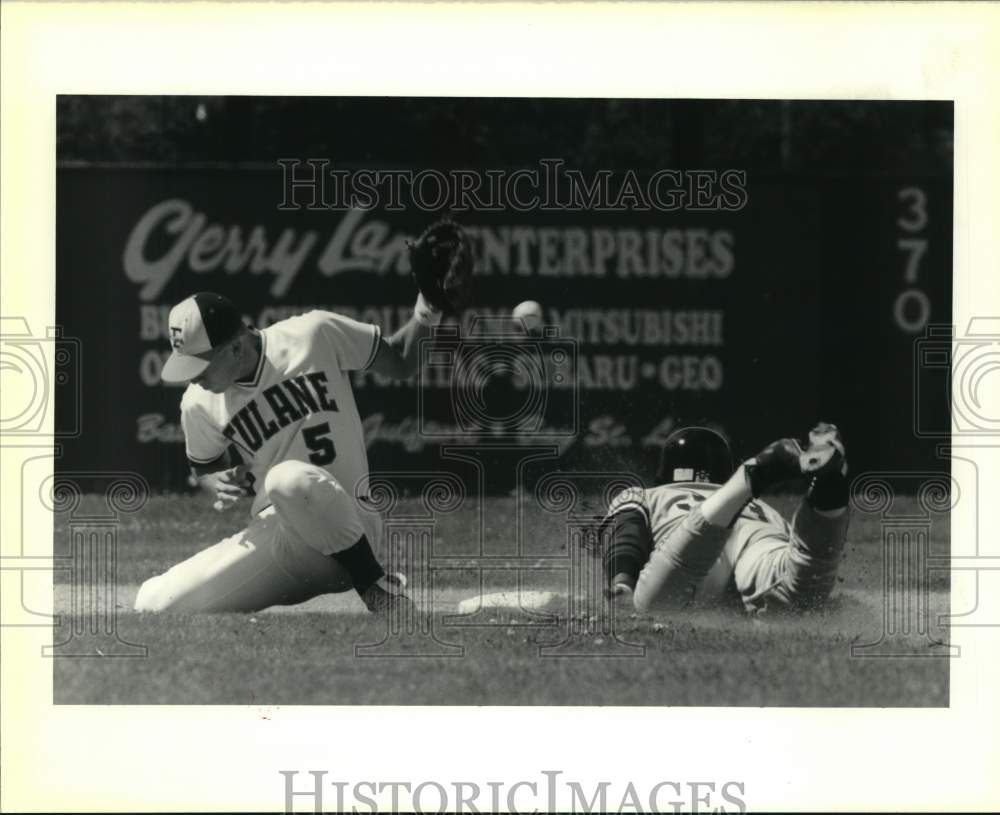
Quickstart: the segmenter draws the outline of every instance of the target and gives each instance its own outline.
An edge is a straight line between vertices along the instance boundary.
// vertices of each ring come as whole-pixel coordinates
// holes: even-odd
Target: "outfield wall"
[[[454,322],[462,349],[487,346],[479,317],[502,317],[522,299],[542,302],[551,336],[520,342],[521,352],[542,361],[548,385],[499,374],[481,380],[480,403],[455,392],[453,367],[429,357],[418,383],[388,383],[364,372],[355,376],[355,394],[367,428],[372,470],[469,469],[468,456],[456,448],[493,442],[508,448],[484,454],[487,490],[509,490],[520,449],[536,456],[537,469],[632,470],[647,477],[655,466],[656,446],[675,422],[713,419],[726,427],[745,456],[773,437],[804,429],[821,414],[845,427],[857,469],[945,468],[935,454],[938,439],[914,435],[915,406],[924,430],[947,427],[946,383],[940,367],[914,375],[914,344],[930,326],[951,322],[951,186],[939,179],[793,178],[749,173],[744,206],[739,209],[671,212],[509,211],[463,214],[478,256],[477,304]],[[281,169],[92,167],[61,167],[57,174],[57,320],[66,336],[81,341],[80,398],[62,396],[59,422],[79,408],[80,434],[63,440],[59,467],[74,471],[104,469],[141,471],[158,488],[184,488],[187,475],[178,412],[181,389],[160,385],[157,374],[168,352],[166,320],[170,305],[195,291],[214,290],[233,298],[258,327],[309,308],[329,308],[394,330],[406,320],[415,295],[402,248],[433,216],[421,211],[280,209],[287,192]],[[486,432],[473,414],[484,403],[496,425],[519,427],[517,436]],[[567,375],[553,383],[555,367]]]

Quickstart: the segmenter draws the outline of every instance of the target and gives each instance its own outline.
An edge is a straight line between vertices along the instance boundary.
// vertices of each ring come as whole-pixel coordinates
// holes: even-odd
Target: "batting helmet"
[[[733,474],[735,468],[729,441],[721,431],[703,426],[688,426],[676,430],[669,436],[662,449],[660,464],[656,482],[661,484],[682,481],[704,482],[722,484]]]

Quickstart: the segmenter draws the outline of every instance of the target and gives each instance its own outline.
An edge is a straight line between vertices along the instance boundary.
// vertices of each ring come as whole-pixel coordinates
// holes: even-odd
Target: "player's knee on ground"
[[[170,609],[172,601],[165,589],[165,582],[161,576],[155,576],[146,580],[139,588],[134,603],[134,610],[138,612],[162,612]]]

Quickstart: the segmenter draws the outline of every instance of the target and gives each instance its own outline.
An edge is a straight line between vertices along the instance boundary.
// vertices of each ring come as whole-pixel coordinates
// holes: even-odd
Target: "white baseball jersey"
[[[666,540],[693,508],[718,489],[719,485],[695,482],[678,482],[647,489],[633,487],[623,490],[611,502],[608,513],[609,518],[622,511],[636,510],[644,515],[651,531],[655,546]],[[699,587],[696,596],[699,600],[719,598],[729,589],[737,559],[755,542],[766,538],[789,541],[791,533],[788,523],[780,513],[763,501],[755,499],[748,503],[734,522],[719,558]]]
[[[203,465],[217,460],[233,443],[250,467],[251,484],[258,487],[250,512],[255,515],[269,505],[262,488],[269,468],[287,459],[308,462],[326,469],[350,495],[360,480],[369,474],[365,439],[348,372],[370,366],[379,346],[380,328],[329,312],[315,311],[278,322],[262,331],[261,358],[251,380],[234,384],[223,393],[216,395],[195,384],[189,385],[181,400],[181,421],[185,437],[187,456],[192,463]]]

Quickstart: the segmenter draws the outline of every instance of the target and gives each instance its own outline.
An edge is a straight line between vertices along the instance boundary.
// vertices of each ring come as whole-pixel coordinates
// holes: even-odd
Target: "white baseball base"
[[[544,608],[561,595],[551,591],[519,591],[514,590],[473,596],[459,602],[458,607],[458,614],[470,614],[482,609],[490,608],[516,610],[527,610]]]

